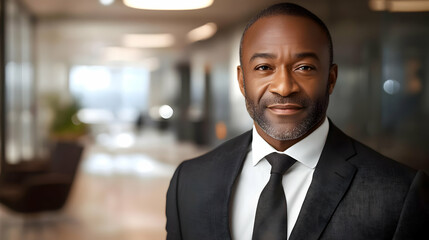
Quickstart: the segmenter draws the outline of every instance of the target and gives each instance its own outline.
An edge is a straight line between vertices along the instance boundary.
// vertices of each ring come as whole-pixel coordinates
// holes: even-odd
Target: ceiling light
[[[429,11],[429,0],[370,0],[369,2],[369,6],[371,10],[376,11],[380,11],[401,12],[425,12]]]
[[[407,1],[401,0],[403,1],[391,1],[390,3],[389,10],[393,12],[422,12],[429,11],[429,1],[422,1],[424,0],[416,1]]]
[[[369,6],[371,10],[376,11],[383,11],[387,10],[387,4],[385,0],[370,0],[369,2]]]
[[[187,35],[188,39],[192,42],[200,41],[203,40],[207,39],[211,37],[216,33],[217,29],[217,25],[214,23],[208,23],[206,24],[201,26],[190,31]]]
[[[140,48],[160,48],[169,47],[173,45],[175,41],[173,34],[169,34],[165,33],[167,34],[130,34],[124,35],[122,40],[122,44],[127,47]]]
[[[115,0],[99,0],[99,2],[103,5],[107,6],[113,4]]]
[[[141,60],[143,56],[139,49],[126,48],[120,47],[107,47],[105,50],[104,56],[105,60],[110,61],[118,61],[129,62],[133,62]]]
[[[208,7],[212,5],[214,0],[123,0],[124,4],[129,7],[134,8],[150,10],[186,10],[199,9]]]

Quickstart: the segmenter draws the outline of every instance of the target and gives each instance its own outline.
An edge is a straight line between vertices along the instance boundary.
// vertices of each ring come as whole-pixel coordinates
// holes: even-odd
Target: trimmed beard
[[[243,83],[245,95],[246,108],[251,117],[260,127],[266,134],[275,139],[281,141],[292,140],[297,139],[303,136],[308,132],[322,120],[326,113],[329,101],[329,88],[327,86],[325,95],[319,98],[315,101],[313,101],[307,97],[302,95],[293,94],[287,97],[283,97],[277,94],[273,94],[268,97],[262,97],[258,105],[253,102],[247,95],[245,84]],[[278,131],[269,121],[264,115],[264,111],[266,111],[266,106],[277,103],[281,104],[290,103],[296,103],[309,109],[309,115],[289,131]]]

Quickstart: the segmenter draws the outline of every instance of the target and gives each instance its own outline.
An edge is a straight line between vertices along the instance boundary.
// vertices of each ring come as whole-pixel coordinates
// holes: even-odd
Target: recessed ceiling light
[[[429,11],[429,0],[369,0],[369,6],[371,10],[376,11],[380,11],[401,12],[425,12]]]
[[[122,39],[122,43],[125,47],[138,48],[162,48],[169,47],[173,45],[175,41],[174,36],[171,34],[165,33],[163,34],[128,34],[124,35]]]
[[[424,12],[429,11],[429,1],[419,0],[421,1],[415,1],[409,0],[411,1],[407,1],[401,0],[403,1],[392,1],[390,4],[390,11],[395,12]]]
[[[199,9],[208,7],[212,5],[214,0],[123,0],[124,4],[129,7],[134,8],[150,10],[186,10]]]
[[[113,4],[115,0],[99,0],[99,2],[103,5],[107,6]]]
[[[107,47],[104,52],[104,59],[107,61],[133,62],[141,60],[143,56],[141,51],[138,49],[129,48],[117,47]]]
[[[387,10],[387,4],[385,0],[370,0],[369,2],[369,6],[371,10],[376,11],[383,11]]]
[[[217,25],[214,23],[208,23],[204,25],[203,25],[192,30],[187,34],[188,39],[192,42],[200,41],[203,40],[207,39],[211,37],[216,33],[217,29]]]

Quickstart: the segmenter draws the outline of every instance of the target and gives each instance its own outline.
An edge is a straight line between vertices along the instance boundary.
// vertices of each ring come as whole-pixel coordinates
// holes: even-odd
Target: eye
[[[256,67],[255,66],[255,70],[264,71],[272,69],[268,66],[266,65],[265,65],[260,65]]]
[[[301,65],[303,66],[299,66],[296,70],[304,71],[308,72],[316,69],[312,66],[306,65]]]

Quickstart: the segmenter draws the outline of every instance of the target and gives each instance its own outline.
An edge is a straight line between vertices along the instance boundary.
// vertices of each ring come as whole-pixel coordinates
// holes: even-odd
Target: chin
[[[296,126],[285,127],[283,126],[281,127],[277,127],[279,128],[274,127],[268,132],[266,132],[269,136],[277,140],[281,141],[294,140],[299,138],[303,136],[308,132],[303,130]]]
[[[269,136],[274,139],[281,141],[294,140],[300,138],[308,133],[317,123],[314,118],[303,116],[295,115],[297,116],[280,117],[282,118],[275,117],[273,119],[266,115],[264,119],[259,119],[258,124],[263,131]]]

